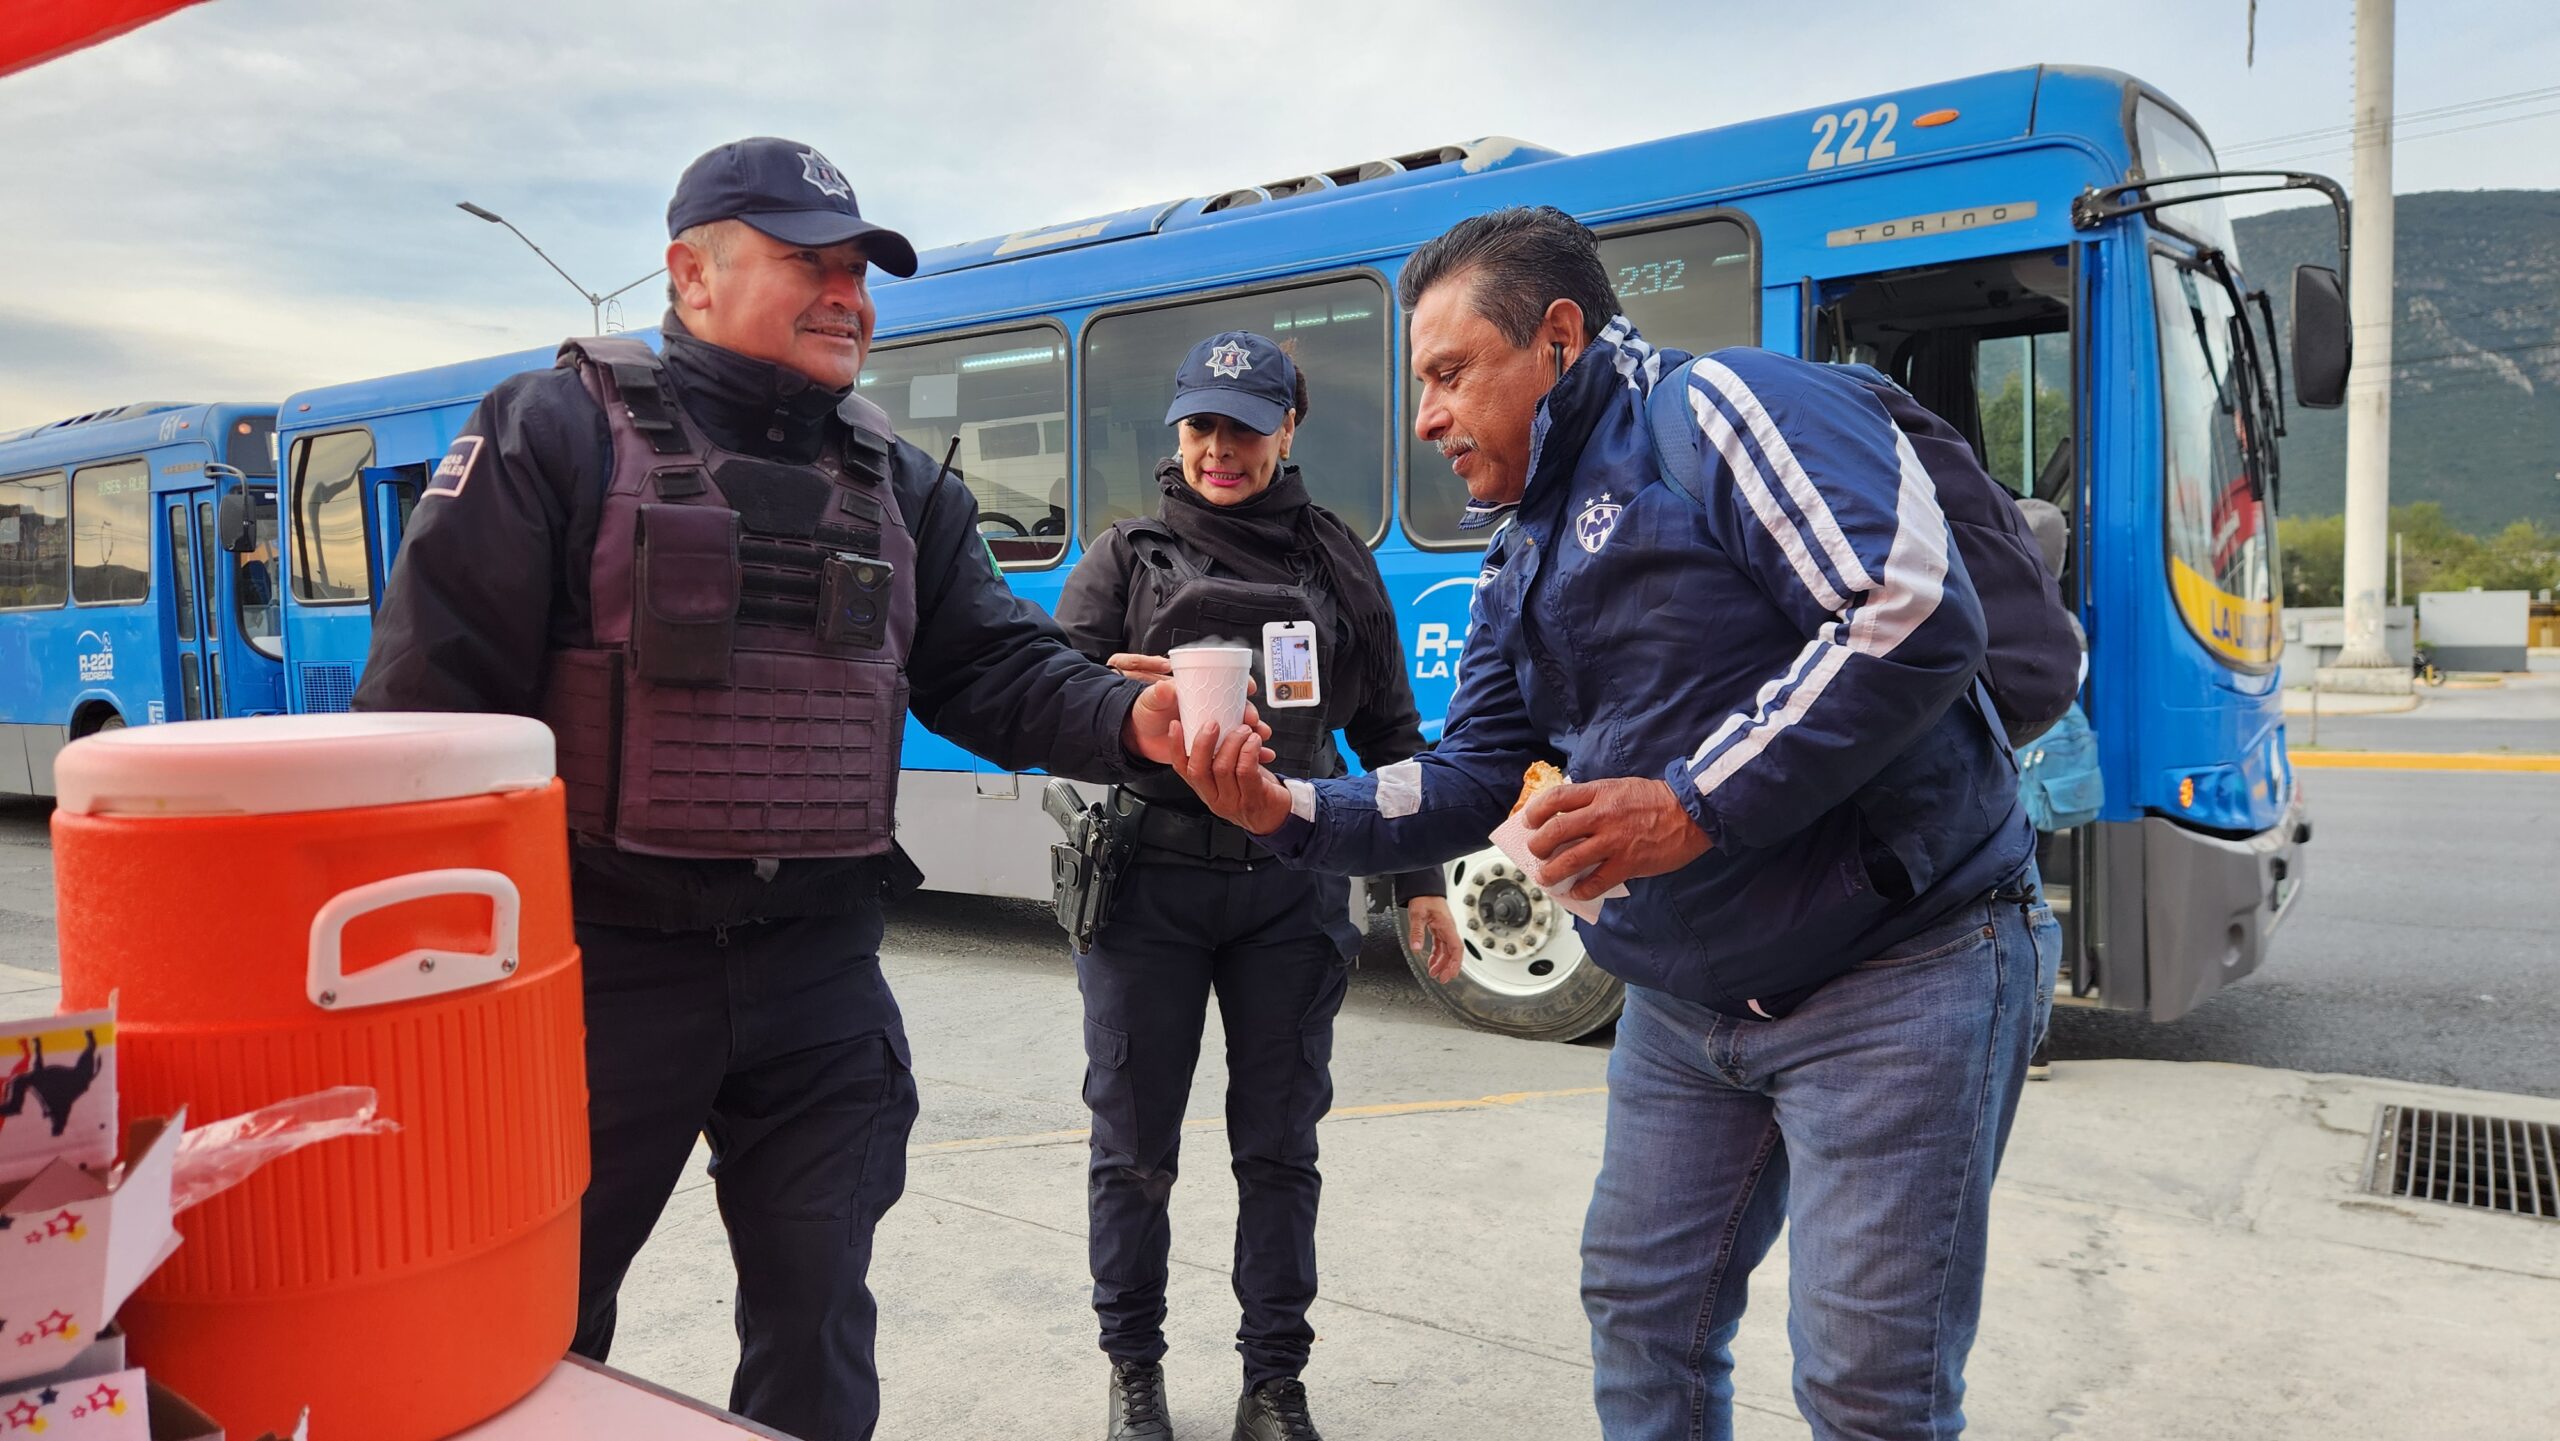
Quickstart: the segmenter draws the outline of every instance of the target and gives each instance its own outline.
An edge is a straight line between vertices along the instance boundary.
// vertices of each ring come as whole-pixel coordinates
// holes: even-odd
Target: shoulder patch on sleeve
[[[437,497],[459,497],[463,492],[484,446],[484,438],[476,435],[465,435],[457,439],[436,467],[420,498]]]

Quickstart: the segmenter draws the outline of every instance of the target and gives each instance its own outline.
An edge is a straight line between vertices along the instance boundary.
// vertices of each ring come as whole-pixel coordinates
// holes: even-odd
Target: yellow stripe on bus
[[[2250,665],[2266,665],[2281,654],[2280,604],[2273,600],[2253,600],[2232,594],[2179,558],[2171,557],[2171,585],[2176,602],[2198,638],[2224,658]]]

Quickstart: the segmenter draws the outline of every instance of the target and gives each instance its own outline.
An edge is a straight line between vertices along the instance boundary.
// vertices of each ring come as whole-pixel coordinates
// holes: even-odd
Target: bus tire
[[[1407,918],[1396,916],[1399,948],[1425,994],[1440,1008],[1471,1027],[1527,1039],[1571,1042],[1613,1023],[1623,1009],[1624,983],[1589,959],[1569,914],[1530,882],[1500,851],[1488,848],[1447,865],[1448,897],[1466,950],[1459,975],[1445,985],[1431,979],[1425,962],[1413,952]]]
[[[71,728],[71,739],[77,739],[107,731],[124,729],[128,724],[119,712],[105,705],[95,705],[77,715]]]

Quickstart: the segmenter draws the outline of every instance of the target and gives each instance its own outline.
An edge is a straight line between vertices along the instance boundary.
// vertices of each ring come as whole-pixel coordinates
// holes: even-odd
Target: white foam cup
[[[1169,654],[1187,752],[1196,747],[1212,725],[1224,736],[1241,726],[1251,668],[1251,649],[1240,646],[1200,644],[1174,648]]]

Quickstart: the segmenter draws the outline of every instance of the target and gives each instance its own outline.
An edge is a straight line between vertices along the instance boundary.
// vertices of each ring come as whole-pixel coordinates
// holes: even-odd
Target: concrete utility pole
[[[2394,264],[2391,156],[2393,109],[2394,0],[2356,0],[2353,180],[2353,266],[2349,303],[2354,321],[2354,356],[2347,391],[2346,491],[2344,572],[2345,636],[2337,664],[2320,670],[2317,683],[2324,689],[2373,694],[2410,694],[2410,673],[2390,658],[2385,637],[2384,592],[2387,574]]]

